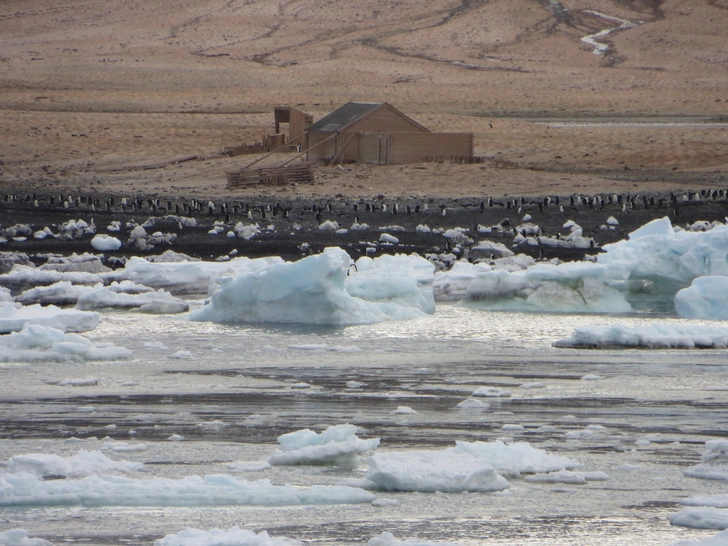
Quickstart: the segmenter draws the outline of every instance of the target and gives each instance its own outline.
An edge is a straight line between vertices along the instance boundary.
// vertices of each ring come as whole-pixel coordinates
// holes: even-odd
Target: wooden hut
[[[281,124],[288,124],[288,138],[287,142],[292,145],[304,144],[304,136],[306,131],[313,122],[313,116],[290,106],[279,106],[274,108],[275,134],[284,134]]]
[[[434,133],[387,103],[361,103],[349,102],[308,127],[305,144],[308,162],[323,159],[362,163],[385,164],[395,164],[414,163],[437,157],[468,157],[473,155],[473,133]]]

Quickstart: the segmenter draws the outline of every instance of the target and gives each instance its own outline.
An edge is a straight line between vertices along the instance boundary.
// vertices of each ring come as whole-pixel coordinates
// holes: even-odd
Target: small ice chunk
[[[391,412],[390,411],[390,415],[411,415],[418,414],[418,412],[410,407],[406,406],[397,406],[399,407]]]
[[[184,350],[180,350],[173,353],[174,354],[168,356],[168,358],[177,359],[183,359],[192,358],[192,354],[190,351]]]
[[[501,430],[504,431],[521,432],[525,430],[525,429],[522,425],[514,424],[505,424],[501,426]]]
[[[228,464],[228,469],[235,472],[256,472],[268,470],[272,468],[271,464],[267,461],[241,461]]]
[[[457,404],[457,409],[468,410],[487,410],[490,406],[489,404],[473,398],[469,398]]]
[[[684,475],[688,477],[718,480],[728,480],[728,439],[714,439],[706,442],[705,451],[702,456],[700,464],[690,467],[684,471]]]
[[[472,393],[472,396],[485,397],[510,397],[512,392],[496,387],[488,387],[484,386],[479,388]]]
[[[120,240],[114,237],[103,234],[98,234],[91,240],[91,244],[94,249],[101,252],[114,251],[119,250],[122,244]]]
[[[381,233],[379,240],[381,242],[393,244],[397,244],[399,243],[399,239],[398,238],[387,233]]]
[[[273,465],[298,465],[329,464],[347,468],[353,468],[359,463],[359,456],[378,447],[380,438],[365,440],[359,439],[356,435],[356,426],[346,424],[328,427],[323,433],[319,434],[309,429],[300,430],[280,436],[278,440],[282,450],[277,450],[267,461]]]
[[[78,379],[65,379],[58,383],[59,386],[70,386],[75,387],[94,386],[98,385],[99,379],[92,376],[87,376],[89,377]]]
[[[367,546],[456,546],[456,543],[444,542],[432,542],[415,539],[407,539],[402,541],[398,540],[390,532],[382,532],[381,535],[371,538],[367,544]]]
[[[543,383],[539,382],[529,382],[527,383],[521,384],[519,388],[527,390],[536,389],[541,389],[546,387],[547,386]]]

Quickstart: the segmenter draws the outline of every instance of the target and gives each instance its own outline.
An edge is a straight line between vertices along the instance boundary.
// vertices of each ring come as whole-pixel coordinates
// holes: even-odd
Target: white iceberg
[[[12,456],[7,462],[7,471],[12,474],[23,472],[29,473],[39,477],[81,477],[103,472],[122,472],[139,471],[144,467],[143,463],[124,461],[113,461],[99,451],[81,450],[74,455],[66,457],[50,454],[36,453]]]
[[[64,309],[51,305],[43,307],[36,305],[25,306],[6,302],[0,304],[0,334],[20,331],[28,324],[50,327],[67,332],[82,332],[93,330],[99,324],[100,318],[99,313],[68,309]]]
[[[675,296],[674,300],[676,313],[682,318],[716,320],[728,320],[728,276],[702,276],[694,279],[690,287],[680,290]]]
[[[241,529],[236,526],[227,530],[217,529],[206,531],[189,528],[174,534],[170,534],[155,541],[154,546],[303,546],[302,542],[284,537],[270,537],[266,531],[258,533]]]
[[[724,348],[728,347],[728,327],[716,327],[701,325],[691,325],[660,323],[655,323],[634,327],[621,325],[601,326],[584,326],[576,329],[569,337],[551,343],[555,347],[570,348],[643,347],[653,349],[665,349]]]
[[[428,314],[435,313],[435,301],[432,286],[434,278],[434,265],[418,255],[384,255],[375,259],[360,257],[355,264],[355,270],[346,277],[345,284],[346,290],[352,297],[356,297],[385,306],[391,305],[415,309]]]
[[[628,235],[630,239],[604,246],[605,252],[598,256],[598,263],[628,271],[632,278],[662,279],[684,285],[701,276],[728,276],[728,263],[725,258],[728,251],[728,226],[718,226],[707,232],[674,231],[670,219],[666,217],[650,222]]]
[[[268,480],[248,481],[225,475],[190,476],[177,479],[160,478],[136,479],[121,476],[95,475],[76,480],[66,479],[43,481],[30,473],[0,474],[0,489],[4,493],[0,498],[0,507],[71,506],[158,506],[162,507],[233,506],[276,506],[345,504],[370,503],[376,496],[362,489],[344,486],[314,486],[302,488],[289,485],[275,486]]]
[[[377,453],[368,459],[369,466],[365,478],[381,489],[392,491],[406,491],[459,493],[464,491],[481,492],[500,491],[510,487],[509,483],[486,461],[467,453],[457,453],[450,450],[441,451],[415,451],[384,453]]]
[[[360,456],[378,447],[380,442],[379,438],[365,440],[359,439],[356,435],[356,425],[345,424],[329,427],[320,434],[308,429],[297,431],[279,436],[278,441],[282,448],[267,460],[272,465],[312,465],[329,464],[347,468],[354,468],[358,463]]]
[[[548,264],[538,264],[523,270],[510,272],[505,270],[491,270],[478,275],[467,287],[464,301],[479,308],[498,310],[551,312],[620,313],[630,312],[632,308],[622,292],[614,287],[624,282],[624,272],[589,262],[573,262],[558,265]]]
[[[329,247],[321,254],[307,257],[297,262],[276,263],[264,270],[221,279],[219,288],[213,293],[209,303],[191,314],[191,320],[221,322],[248,322],[330,324],[342,325],[370,323],[394,319],[408,319],[422,316],[427,312],[434,312],[434,300],[427,297],[427,286],[420,287],[417,281],[419,270],[415,268],[413,273],[404,279],[387,272],[377,276],[378,268],[363,265],[362,280],[347,282],[351,259],[343,249]],[[348,290],[371,299],[353,296]]]
[[[131,358],[132,354],[128,349],[116,346],[112,343],[94,343],[82,336],[74,333],[66,333],[59,329],[33,324],[26,324],[20,332],[13,332],[6,336],[0,338],[0,362],[40,362],[55,361],[59,362],[99,360],[121,360]]]

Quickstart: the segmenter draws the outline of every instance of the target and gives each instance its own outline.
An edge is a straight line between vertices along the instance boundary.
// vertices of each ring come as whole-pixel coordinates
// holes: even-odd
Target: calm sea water
[[[147,444],[147,451],[109,454],[112,458],[146,462],[145,478],[230,473],[229,462],[265,460],[274,451],[278,434],[351,422],[361,428],[360,437],[381,437],[381,450],[440,449],[464,441],[520,440],[582,462],[585,470],[606,472],[611,479],[582,486],[536,485],[513,479],[509,494],[378,493],[399,503],[382,509],[371,506],[176,508],[42,508],[0,511],[0,530],[21,527],[54,543],[145,544],[185,528],[241,527],[318,544],[365,544],[371,537],[390,530],[396,537],[473,544],[545,545],[600,544],[666,545],[680,539],[697,540],[717,533],[669,526],[668,517],[681,509],[680,500],[691,495],[725,493],[726,483],[683,478],[683,468],[698,463],[706,440],[728,435],[728,351],[567,350],[550,347],[582,324],[641,324],[645,319],[634,317],[498,313],[441,305],[434,316],[410,321],[341,328],[277,327],[186,322],[182,317],[109,312],[90,338],[131,348],[135,359],[126,362],[71,364],[8,364],[0,366],[0,460],[32,451],[70,455],[81,449],[98,449],[104,437]],[[265,471],[234,474],[247,480],[270,478],[274,484],[335,484],[346,478],[363,478],[365,467],[351,471],[325,467],[278,467]],[[455,406],[482,385],[510,390],[512,396],[488,399],[488,411],[461,411]],[[607,432],[583,439],[568,439],[565,434],[598,423]],[[60,387],[53,382],[95,376],[99,385],[88,387]],[[397,406],[410,406],[417,414],[392,415]],[[503,432],[502,425],[523,425],[523,432]],[[178,351],[189,351],[191,358],[169,358]],[[169,442],[171,434],[184,435],[186,441]],[[349,380],[365,384],[359,388],[347,388]],[[542,388],[520,388],[536,381]]]

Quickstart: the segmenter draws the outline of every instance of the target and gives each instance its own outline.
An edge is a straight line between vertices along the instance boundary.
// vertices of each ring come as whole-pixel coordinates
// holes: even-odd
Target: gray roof
[[[339,108],[316,122],[309,127],[306,131],[336,132],[340,131],[347,127],[374,111],[385,103],[371,103],[349,102]]]

